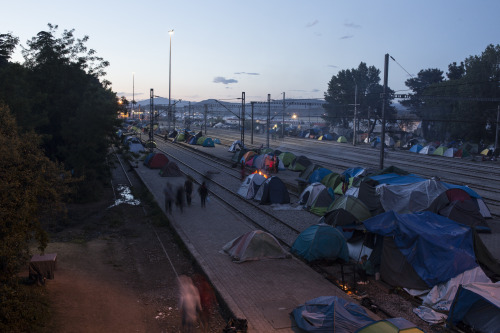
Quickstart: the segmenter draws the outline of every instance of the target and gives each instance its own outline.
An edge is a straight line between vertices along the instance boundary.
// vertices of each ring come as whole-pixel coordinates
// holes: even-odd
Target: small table
[[[38,280],[39,283],[44,284],[45,279],[54,279],[54,272],[56,268],[57,253],[52,253],[54,254],[34,255],[31,259],[29,265],[29,278]]]

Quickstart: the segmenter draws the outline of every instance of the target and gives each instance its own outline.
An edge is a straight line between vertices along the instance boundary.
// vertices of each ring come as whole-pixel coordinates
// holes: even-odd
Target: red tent
[[[148,166],[149,168],[154,169],[160,169],[164,167],[169,161],[169,159],[162,153],[156,153],[150,160]]]

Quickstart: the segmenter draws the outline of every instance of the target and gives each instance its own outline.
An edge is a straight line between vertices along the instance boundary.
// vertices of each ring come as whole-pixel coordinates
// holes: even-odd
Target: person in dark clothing
[[[193,178],[190,176],[188,176],[184,184],[184,192],[185,190],[187,206],[191,206],[192,198],[193,182]]]
[[[183,212],[184,198],[184,188],[183,186],[179,186],[177,189],[176,196],[176,205],[179,209],[180,208],[181,213]]]
[[[206,199],[208,195],[208,187],[206,186],[206,182],[204,181],[200,186],[198,189],[199,194],[201,199],[201,206],[203,209],[206,205]]]
[[[245,162],[242,161],[240,166],[241,168],[241,181],[243,181],[244,180],[246,175]]]
[[[172,203],[174,199],[174,196],[171,185],[170,183],[167,183],[164,188],[163,190],[165,197],[165,210],[169,213],[171,214],[172,212]]]

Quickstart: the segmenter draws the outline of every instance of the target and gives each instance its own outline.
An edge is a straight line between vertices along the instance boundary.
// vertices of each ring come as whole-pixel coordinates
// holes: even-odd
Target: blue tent
[[[409,150],[411,152],[415,153],[419,153],[419,152],[423,147],[423,146],[419,144],[416,144],[412,146]]]
[[[152,158],[155,154],[156,153],[149,153],[146,157],[143,162],[143,164],[147,166]]]
[[[383,174],[379,175],[369,176],[368,177],[376,181],[380,184],[387,184],[396,185],[411,184],[423,181],[426,179],[413,174],[404,175],[400,175],[395,173],[389,173],[387,174]]]
[[[355,332],[358,329],[374,322],[368,315],[364,308],[359,305],[347,301],[336,296],[321,296],[314,299],[310,300],[299,306],[292,311],[293,316],[299,328],[309,332],[349,333]]]
[[[329,174],[333,172],[334,171],[324,168],[319,168],[313,172],[309,178],[308,182],[312,184],[313,183],[317,182],[321,182],[322,179]]]
[[[493,333],[498,332],[500,325],[500,283],[471,283],[469,284],[460,285],[451,306],[447,320],[447,326],[455,327],[461,321],[474,329],[473,331]]]
[[[192,137],[191,137],[188,143],[188,144],[195,145],[197,144],[197,139],[199,139],[195,136],[194,136]]]
[[[330,141],[334,140],[334,136],[332,134],[328,133],[324,135],[323,136],[323,140],[327,140]]]
[[[349,254],[347,244],[345,239],[341,232],[335,228],[325,223],[320,223],[309,227],[299,234],[292,246],[290,252],[304,259],[309,262],[316,260],[335,260],[339,258],[347,262],[349,259]]]
[[[215,145],[216,144],[221,144],[221,143],[220,139],[216,138],[214,140]]]
[[[378,235],[392,237],[395,245],[424,283],[430,287],[445,282],[463,272],[478,267],[474,251],[473,232],[471,228],[459,224],[445,217],[427,211],[410,214],[400,214],[390,211],[362,221],[367,230]],[[392,274],[396,274],[397,270],[395,268]],[[405,281],[400,280],[401,284]]]
[[[349,168],[345,170],[342,174],[349,177],[350,178],[358,176],[362,174],[365,170],[364,168],[360,167],[352,167],[354,168]]]
[[[215,147],[214,141],[210,138],[207,137],[203,142],[202,145],[204,147]]]

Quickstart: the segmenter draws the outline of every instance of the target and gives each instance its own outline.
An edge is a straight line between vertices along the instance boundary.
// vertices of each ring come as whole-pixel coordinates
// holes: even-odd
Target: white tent
[[[257,192],[258,189],[266,179],[265,177],[257,173],[253,173],[245,178],[245,179],[241,185],[237,193],[241,196],[247,199],[253,199],[253,198]]]
[[[419,151],[419,154],[429,155],[433,153],[436,148],[435,147],[431,145],[428,145],[426,146]]]

